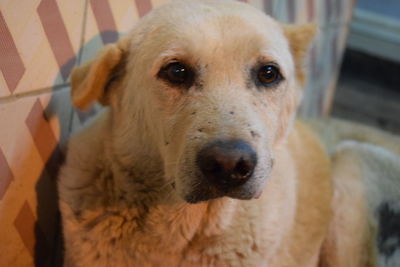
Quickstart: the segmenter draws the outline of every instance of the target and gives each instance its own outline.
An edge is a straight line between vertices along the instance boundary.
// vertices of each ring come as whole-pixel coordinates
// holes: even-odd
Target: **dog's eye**
[[[280,81],[282,77],[277,67],[273,65],[267,65],[260,67],[257,73],[257,78],[259,83],[264,86],[269,86],[274,84]]]
[[[172,62],[164,67],[160,70],[159,77],[160,77],[168,82],[173,85],[177,85],[178,86],[183,85],[186,87],[190,87],[193,82],[193,76],[194,76],[193,72],[190,67],[189,67],[182,63],[178,62]]]

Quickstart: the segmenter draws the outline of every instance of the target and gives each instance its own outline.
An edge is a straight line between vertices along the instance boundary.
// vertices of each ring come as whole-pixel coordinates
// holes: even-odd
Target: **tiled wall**
[[[31,266],[36,262],[37,266],[55,266],[59,263],[60,241],[59,219],[57,209],[57,198],[55,182],[59,165],[63,157],[63,145],[73,129],[79,127],[87,117],[94,113],[93,109],[85,114],[71,108],[69,94],[69,77],[72,67],[91,58],[102,44],[116,41],[120,33],[128,31],[137,19],[153,8],[168,0],[32,0],[26,1],[0,0],[0,201],[0,266]],[[250,0],[250,4],[254,5],[284,22],[317,22],[320,26],[321,32],[311,53],[309,66],[311,76],[305,97],[302,113],[307,115],[320,113],[328,110],[347,33],[347,27],[351,13],[353,1],[339,0]]]

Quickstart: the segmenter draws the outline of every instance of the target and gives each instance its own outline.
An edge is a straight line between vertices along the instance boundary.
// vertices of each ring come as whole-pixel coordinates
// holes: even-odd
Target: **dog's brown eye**
[[[193,72],[190,67],[189,67],[182,63],[178,62],[173,62],[162,68],[159,74],[159,78],[160,77],[173,85],[183,85],[188,87],[192,84],[193,80]]]
[[[269,86],[275,83],[280,81],[281,77],[281,75],[278,68],[272,65],[267,65],[262,67],[258,70],[257,77],[259,83],[264,86]]]

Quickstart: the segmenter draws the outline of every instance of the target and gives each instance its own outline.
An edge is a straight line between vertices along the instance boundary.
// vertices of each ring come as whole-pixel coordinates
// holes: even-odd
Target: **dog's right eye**
[[[174,86],[184,86],[188,88],[193,84],[194,74],[194,73],[191,68],[184,64],[179,62],[172,62],[167,65],[161,69],[158,75],[159,77]]]
[[[264,86],[268,87],[278,83],[281,81],[282,77],[277,67],[271,64],[263,66],[257,70],[257,79],[259,83],[263,86]]]

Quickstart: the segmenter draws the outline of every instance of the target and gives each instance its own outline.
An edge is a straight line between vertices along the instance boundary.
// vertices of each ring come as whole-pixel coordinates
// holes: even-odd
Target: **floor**
[[[354,51],[348,50],[345,55],[332,108],[332,116],[362,122],[400,135],[400,64],[387,61]]]

